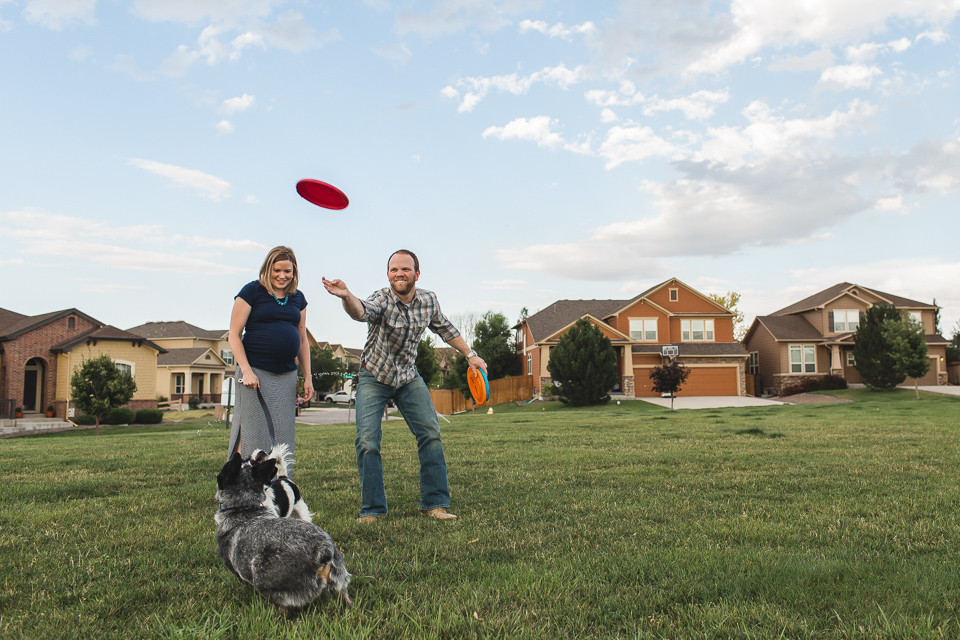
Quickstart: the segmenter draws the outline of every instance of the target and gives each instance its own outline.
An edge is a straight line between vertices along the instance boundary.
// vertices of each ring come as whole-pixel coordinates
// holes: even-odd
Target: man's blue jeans
[[[449,506],[450,502],[447,472],[436,412],[427,388],[419,374],[411,382],[397,388],[378,382],[372,374],[361,368],[356,399],[356,452],[362,491],[362,501],[360,516],[382,516],[387,514],[387,502],[385,494],[381,453],[381,422],[387,401],[392,398],[416,439],[420,464],[420,483],[421,497],[419,509],[426,510]]]

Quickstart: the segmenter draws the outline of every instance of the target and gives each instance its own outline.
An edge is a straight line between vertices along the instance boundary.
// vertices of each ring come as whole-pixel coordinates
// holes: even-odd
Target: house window
[[[790,373],[816,373],[816,364],[815,345],[795,345],[789,346],[790,354]]]
[[[76,318],[72,316],[68,318],[68,329],[74,329],[76,325]]]
[[[174,394],[181,394],[185,393],[185,374],[174,374]]]
[[[678,289],[673,288],[675,289],[669,289],[669,300],[672,301],[678,301]]]
[[[528,354],[527,357],[527,375],[532,375],[533,371],[532,370],[532,354]]]
[[[657,342],[657,318],[650,318],[638,319],[632,318],[629,320],[630,326],[630,336],[632,340]]]
[[[714,319],[708,319],[706,320],[681,320],[681,337],[682,341],[714,341]]]
[[[860,310],[833,310],[833,332],[853,332],[857,330],[859,324]]]
[[[233,354],[231,350],[221,350],[220,354],[225,363],[229,365],[234,365],[234,359]]]
[[[846,352],[846,362],[847,366],[851,366],[851,367],[855,366],[855,361],[854,354],[852,350],[850,350]]]
[[[131,377],[135,375],[134,365],[132,362],[120,361],[115,361],[115,365],[120,372],[129,374]]]
[[[909,318],[915,322],[922,327],[922,313],[918,311],[909,311],[908,314]]]
[[[759,375],[759,352],[751,352],[748,359],[747,364],[747,373],[750,375]]]

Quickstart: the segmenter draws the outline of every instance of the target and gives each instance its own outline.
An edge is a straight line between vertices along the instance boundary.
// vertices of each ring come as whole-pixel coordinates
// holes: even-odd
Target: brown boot
[[[452,520],[457,518],[457,516],[449,513],[442,507],[429,510],[420,510],[420,514],[422,515],[441,520]]]

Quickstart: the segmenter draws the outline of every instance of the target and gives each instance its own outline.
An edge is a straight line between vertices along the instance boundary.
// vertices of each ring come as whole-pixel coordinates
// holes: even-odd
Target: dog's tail
[[[288,445],[284,443],[274,445],[267,459],[275,459],[277,462],[277,467],[278,475],[282,477],[288,477],[288,472],[287,465],[293,461],[293,456],[290,454]]]

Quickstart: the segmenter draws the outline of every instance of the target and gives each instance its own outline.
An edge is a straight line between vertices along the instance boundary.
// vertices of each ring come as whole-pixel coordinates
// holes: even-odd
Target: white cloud
[[[184,74],[189,68],[198,58],[200,54],[198,52],[190,50],[186,45],[180,45],[177,49],[164,60],[160,67],[160,72],[169,77],[178,77]]]
[[[255,96],[244,93],[240,96],[224,100],[221,104],[220,110],[226,114],[231,115],[237,112],[245,111],[253,105],[255,101]]]
[[[951,38],[948,34],[941,30],[933,30],[920,33],[916,38],[917,43],[922,39],[928,39],[935,44],[940,44]]]
[[[651,98],[642,111],[646,115],[652,115],[658,111],[681,110],[686,117],[693,120],[700,120],[708,118],[714,114],[716,105],[725,103],[729,101],[729,90],[719,91],[701,90],[683,98],[667,99]]]
[[[508,140],[512,139],[532,141],[536,142],[538,146],[554,149],[564,144],[563,138],[559,134],[552,132],[550,128],[556,121],[546,116],[537,116],[532,118],[518,118],[502,127],[490,126],[483,132],[482,137],[495,137],[500,140]]]
[[[551,25],[543,21],[522,20],[519,25],[519,29],[520,33],[525,33],[529,31],[536,31],[552,38],[560,38],[566,40],[571,40],[572,36],[576,34],[586,34],[596,32],[596,26],[591,22],[585,22],[581,24],[568,27],[562,23]]]
[[[374,54],[386,60],[400,64],[406,63],[413,54],[403,43],[392,43],[380,42],[372,51]]]
[[[226,120],[220,120],[215,126],[217,130],[220,134],[228,135],[234,132],[234,127],[230,121]]]
[[[434,2],[432,8],[427,12],[420,12],[408,9],[399,10],[396,18],[395,29],[401,36],[410,33],[426,38],[434,38],[455,33],[462,30],[477,28],[487,32],[495,31],[511,24],[507,16],[525,9],[524,4],[509,0],[498,1],[492,0],[443,0]]]
[[[10,259],[6,259],[0,260],[0,266],[11,265],[21,265],[25,263],[24,259],[15,258]]]
[[[643,94],[638,92],[634,83],[628,80],[623,80],[618,91],[600,90],[590,90],[585,93],[585,98],[589,101],[601,107],[622,106],[631,106],[642,103],[646,99]]]
[[[823,72],[820,79],[820,85],[841,90],[857,88],[865,89],[870,87],[874,77],[882,75],[882,71],[878,67],[859,64],[832,66]]]
[[[231,184],[214,176],[195,170],[153,161],[133,158],[129,160],[128,164],[135,166],[170,180],[176,185],[190,187],[199,191],[211,200],[220,201],[230,197]]]
[[[836,57],[833,52],[828,49],[824,48],[812,52],[803,56],[789,56],[774,60],[769,66],[770,71],[783,71],[802,72],[822,69],[831,66],[835,61]]]
[[[565,89],[589,77],[586,67],[580,66],[570,70],[562,63],[555,67],[546,67],[527,76],[521,76],[514,74],[486,77],[470,77],[458,80],[454,86],[446,86],[441,93],[448,97],[459,96],[458,86],[466,92],[458,108],[459,112],[469,112],[492,90],[519,95],[525,94],[534,85],[540,83]]]
[[[228,24],[232,24],[245,19],[267,17],[277,5],[283,4],[283,0],[136,0],[133,4],[136,13],[149,20],[161,22],[166,21],[195,24],[205,21]]]
[[[89,26],[96,24],[94,16],[96,0],[28,0],[22,13],[28,21],[52,30],[60,30],[74,23],[80,23]]]
[[[686,155],[685,151],[655,134],[653,130],[649,127],[637,125],[613,126],[607,133],[606,138],[599,148],[599,155],[607,159],[606,168],[611,169],[616,167],[625,162],[644,160],[653,157],[661,157],[678,159]]]
[[[604,108],[601,112],[600,119],[602,123],[608,123],[613,122],[618,120],[617,114],[612,110],[608,108]]]

